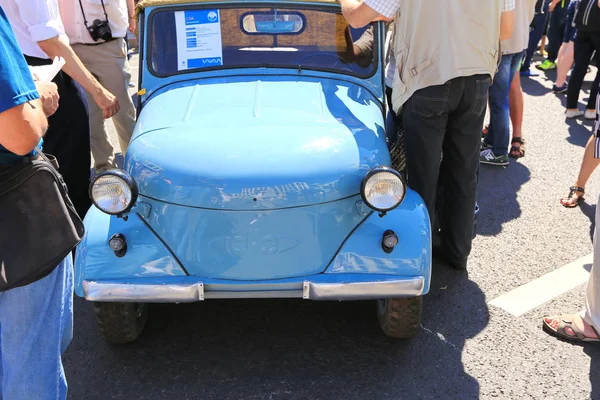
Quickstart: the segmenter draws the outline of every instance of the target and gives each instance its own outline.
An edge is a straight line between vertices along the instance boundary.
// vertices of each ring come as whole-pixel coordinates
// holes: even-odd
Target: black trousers
[[[572,109],[577,108],[580,92],[594,49],[598,55],[600,52],[600,32],[594,32],[578,31],[574,46],[574,64],[569,81],[567,93],[567,108]],[[594,84],[592,86],[588,103],[586,108],[591,110],[596,108],[596,98],[598,91],[598,86],[600,82],[600,68],[596,76]]]
[[[403,116],[407,162],[408,186],[420,194],[428,208],[433,225],[439,224],[442,249],[449,260],[455,263],[465,264],[470,253],[472,243],[481,135],[485,113],[488,90],[491,83],[491,77],[487,74],[453,79],[442,85],[434,86],[419,90],[403,106]],[[436,213],[436,203],[438,180],[441,187],[438,209]]]
[[[559,49],[562,44],[565,30],[566,19],[569,1],[565,1],[564,7],[561,7],[561,3],[557,4],[550,16],[550,23],[547,34],[548,40],[548,44],[547,49],[548,55],[547,59],[553,62],[555,62],[558,56]]]
[[[82,220],[92,204],[89,195],[91,160],[89,117],[84,98],[75,83],[68,75],[61,71],[53,81],[58,87],[58,92],[60,97],[58,111],[48,118],[49,127],[44,138],[43,148],[45,152],[53,155],[57,158],[59,165],[59,171],[63,177],[68,188],[69,196]],[[33,66],[50,64],[50,60],[26,56],[27,63]]]

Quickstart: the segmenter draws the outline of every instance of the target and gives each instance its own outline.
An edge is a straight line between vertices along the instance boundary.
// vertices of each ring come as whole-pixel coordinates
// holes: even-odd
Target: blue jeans
[[[510,137],[509,93],[511,84],[516,72],[519,70],[524,53],[520,53],[503,55],[492,85],[490,86],[489,93],[490,120],[488,132],[485,138],[485,143],[492,146],[492,151],[496,157],[504,155],[508,155],[508,148]]]
[[[51,274],[40,280],[29,285],[0,293],[0,400],[31,400],[35,399],[54,400],[65,400],[67,395],[67,385],[61,359],[61,354],[72,340],[73,326],[73,267],[72,256],[68,255]]]

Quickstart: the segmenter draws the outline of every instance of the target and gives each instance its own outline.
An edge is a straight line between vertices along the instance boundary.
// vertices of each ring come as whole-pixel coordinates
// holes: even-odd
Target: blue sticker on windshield
[[[221,31],[219,10],[192,10],[190,11],[181,11],[175,12],[177,39],[178,70],[182,70],[194,68],[203,68],[223,65]]]

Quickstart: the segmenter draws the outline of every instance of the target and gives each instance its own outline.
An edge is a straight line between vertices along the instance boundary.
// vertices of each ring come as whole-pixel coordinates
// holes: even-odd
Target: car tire
[[[420,330],[422,303],[422,296],[417,297],[393,299],[377,300],[377,314],[380,326],[384,333],[389,337],[401,339],[408,339],[418,334]]]
[[[94,302],[94,313],[97,324],[102,335],[107,342],[114,344],[124,344],[132,342],[138,338],[145,326],[148,316],[148,304],[140,303]]]

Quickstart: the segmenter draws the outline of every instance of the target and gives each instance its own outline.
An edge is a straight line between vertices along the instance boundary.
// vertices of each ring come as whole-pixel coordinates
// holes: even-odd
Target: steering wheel
[[[316,52],[311,54],[307,55],[302,58],[297,62],[299,66],[308,59],[315,57],[325,57],[334,59],[334,61],[330,68],[334,69],[343,61],[347,63],[351,62],[337,54],[333,54],[328,52]],[[339,68],[340,70],[344,70],[349,72],[353,71],[348,68]]]

